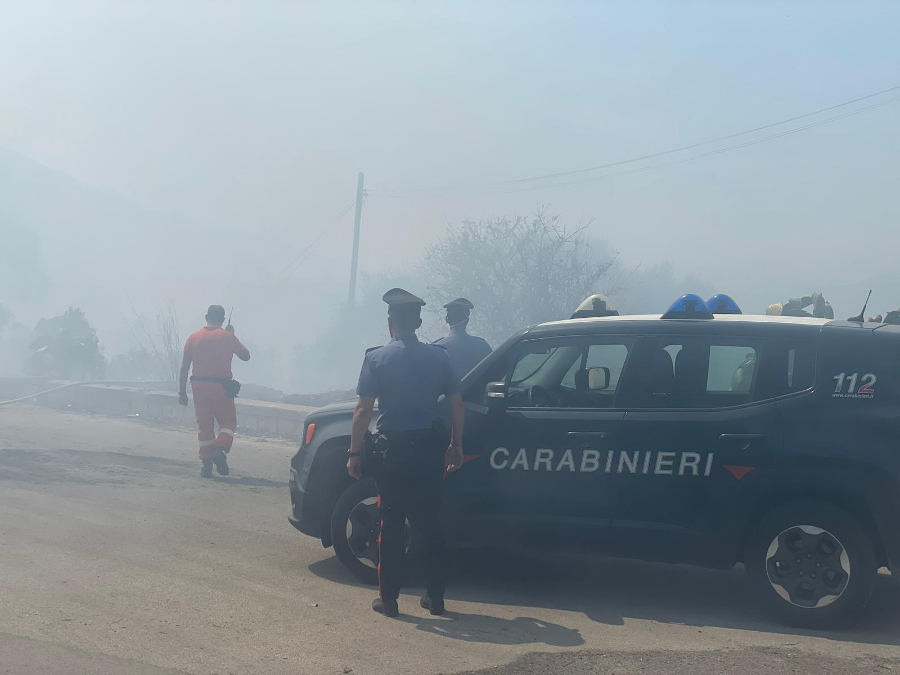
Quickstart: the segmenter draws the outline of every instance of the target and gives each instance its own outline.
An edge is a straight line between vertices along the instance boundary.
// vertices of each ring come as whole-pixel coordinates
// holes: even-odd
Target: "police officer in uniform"
[[[482,338],[468,334],[467,329],[471,311],[475,307],[470,301],[464,298],[458,298],[443,306],[447,311],[446,320],[450,328],[450,334],[434,343],[446,348],[458,377],[461,379],[487,356],[491,353],[492,347]]]
[[[359,397],[353,417],[351,443],[347,467],[350,475],[358,479],[362,474],[361,458],[376,399],[378,403],[377,435],[385,437],[387,448],[374,470],[382,521],[379,543],[379,597],[372,602],[373,610],[387,616],[397,616],[405,549],[405,525],[407,517],[422,532],[427,573],[427,591],[419,604],[436,616],[444,612],[443,532],[441,516],[442,479],[444,470],[451,472],[459,468],[463,461],[462,440],[465,408],[459,392],[459,382],[445,348],[418,341],[416,331],[422,324],[420,313],[425,302],[403,289],[393,288],[382,297],[388,305],[388,324],[392,340],[388,345],[368,350],[362,366],[357,391]],[[445,394],[452,408],[452,434],[449,440],[438,407],[438,398]]]

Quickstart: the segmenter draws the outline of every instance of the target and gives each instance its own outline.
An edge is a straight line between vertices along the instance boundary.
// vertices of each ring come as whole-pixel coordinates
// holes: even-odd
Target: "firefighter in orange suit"
[[[225,311],[221,305],[211,305],[206,315],[207,325],[190,336],[185,344],[179,384],[179,403],[188,406],[186,387],[189,373],[193,363],[193,372],[190,378],[199,437],[199,456],[202,464],[201,477],[211,478],[213,463],[220,475],[228,475],[227,455],[232,445],[236,427],[236,413],[234,397],[239,384],[233,381],[231,366],[233,354],[243,361],[249,361],[250,355],[248,349],[238,340],[230,323],[224,329]],[[215,432],[215,422],[219,425],[218,437]]]

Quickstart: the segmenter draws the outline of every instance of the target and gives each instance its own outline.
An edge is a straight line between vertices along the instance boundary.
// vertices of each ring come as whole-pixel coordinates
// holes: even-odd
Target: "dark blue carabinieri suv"
[[[515,335],[463,378],[463,395],[466,403],[465,464],[443,481],[449,546],[522,546],[727,568],[743,563],[759,597],[787,622],[812,626],[832,625],[855,616],[868,600],[878,567],[900,565],[900,326],[823,319],[712,313],[701,299],[686,296],[662,316],[617,316],[568,320],[539,325]],[[354,575],[370,584],[376,581],[378,518],[373,481],[350,479],[345,469],[353,402],[328,406],[309,415],[301,448],[291,460],[291,523],[301,532],[321,539]]]

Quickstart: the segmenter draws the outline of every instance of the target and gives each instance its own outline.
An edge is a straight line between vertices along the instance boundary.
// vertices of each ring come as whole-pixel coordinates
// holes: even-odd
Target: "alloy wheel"
[[[380,510],[375,497],[369,497],[356,504],[349,514],[346,526],[347,541],[351,552],[362,564],[372,568],[377,568],[379,560],[379,538],[381,530],[381,521]],[[407,521],[405,531],[405,550],[408,551],[411,543],[411,534],[409,522]]]
[[[766,569],[769,581],[776,593],[786,601],[798,607],[819,608],[832,604],[846,591],[851,575],[850,560],[845,548],[833,534],[819,527],[807,525],[799,525],[784,530],[771,542],[766,555]]]

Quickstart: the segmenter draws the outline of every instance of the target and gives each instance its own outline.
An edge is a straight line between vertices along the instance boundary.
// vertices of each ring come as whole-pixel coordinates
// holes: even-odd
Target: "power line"
[[[505,190],[504,193],[525,192],[588,183],[647,171],[671,166],[725,153],[794,134],[841,119],[852,116],[899,101],[900,97],[894,98],[823,120],[761,138],[680,159],[633,169],[573,180]]]
[[[318,244],[337,222],[347,214],[354,205],[356,201],[354,197],[331,221],[330,220],[318,234],[298,255],[294,260],[283,268],[279,275],[285,279],[289,278],[309,257],[314,251]]]
[[[703,141],[636,157],[574,170],[546,174],[539,176],[487,183],[457,189],[463,190],[496,188],[586,173],[661,157],[755,133],[817,115],[879,96],[891,92],[900,90],[900,85],[892,87],[813,111],[764,125]],[[773,135],[745,144],[739,144],[723,150],[735,149],[777,138],[866,111],[897,100],[891,100],[869,106],[780,134]],[[399,189],[367,190],[374,196],[396,196],[400,197],[448,191],[453,189],[439,187],[427,189]],[[532,186],[517,190],[502,190],[501,192],[527,191],[603,179],[603,177],[592,177],[569,183],[565,182],[539,186]],[[678,160],[678,161],[659,164],[648,168],[658,168],[691,160]],[[608,174],[609,177],[628,174],[649,169],[636,170]],[[721,153],[720,150],[708,153],[703,153],[692,158],[695,159]]]
[[[344,207],[338,215],[329,223],[323,229],[314,239],[301,254],[295,265],[287,272],[286,276],[290,276],[308,259],[322,239],[331,229],[335,225],[348,213],[356,201],[352,200],[348,205]]]
[[[501,185],[529,182],[589,172],[644,160],[651,159],[688,150],[754,133],[800,120],[850,105],[900,89],[900,84],[893,87],[848,101],[772,123],[708,140],[626,160],[575,170],[555,173],[531,178],[519,179],[494,184]]]

